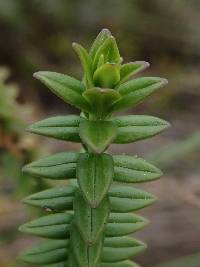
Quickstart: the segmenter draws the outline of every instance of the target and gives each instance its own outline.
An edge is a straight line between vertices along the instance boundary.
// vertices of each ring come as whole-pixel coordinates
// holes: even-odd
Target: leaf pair
[[[166,79],[150,77],[145,77],[132,80],[125,83],[120,84],[116,91],[105,90],[101,91],[100,89],[92,89],[95,85],[88,87],[93,91],[87,91],[87,89],[83,95],[85,89],[83,84],[79,81],[69,76],[53,72],[41,71],[34,74],[35,77],[41,81],[54,93],[66,102],[80,109],[85,112],[97,115],[99,110],[102,114],[101,117],[105,117],[113,112],[132,107],[144,100],[148,96],[158,89],[163,86],[167,83]],[[104,79],[111,78],[111,74],[104,69],[103,74]],[[124,75],[123,79],[129,76],[128,71],[124,68]],[[100,85],[98,81],[96,84],[101,86],[102,82],[101,80]],[[104,105],[105,111],[102,110]],[[107,79],[106,83],[110,83]],[[111,68],[115,68],[113,65]],[[96,77],[96,80],[100,79]],[[96,103],[97,105],[97,111],[96,108]]]

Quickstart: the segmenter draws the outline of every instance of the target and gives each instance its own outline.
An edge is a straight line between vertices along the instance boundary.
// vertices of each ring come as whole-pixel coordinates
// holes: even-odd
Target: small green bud
[[[114,88],[116,84],[120,81],[120,65],[118,64],[117,64],[108,63],[104,64],[96,70],[93,76],[93,79],[95,86],[103,88]]]

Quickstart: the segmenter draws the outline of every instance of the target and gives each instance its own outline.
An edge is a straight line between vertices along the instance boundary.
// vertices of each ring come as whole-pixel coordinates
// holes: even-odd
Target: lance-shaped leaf
[[[101,262],[100,267],[138,267],[140,266],[135,263],[129,260],[124,260],[126,261],[114,262],[108,262],[102,263]]]
[[[138,78],[127,82],[122,84],[118,87],[118,92],[121,94],[122,98],[117,101],[113,104],[112,109],[114,111],[118,111],[124,109],[135,106],[141,102],[147,97],[155,91],[167,84],[167,80],[162,78],[154,77],[141,77],[143,78]]]
[[[70,115],[68,116],[58,116],[50,118],[45,119],[35,123],[28,127],[28,129],[27,129],[29,132],[45,136],[51,137],[56,139],[69,141],[74,142],[80,142],[80,139],[78,131],[79,124],[82,118],[79,116],[74,115]]]
[[[107,237],[112,237],[128,235],[129,234],[137,231],[141,229],[146,225],[148,224],[148,220],[143,217],[134,214],[128,213],[111,213],[109,217],[109,219],[108,223],[106,227],[106,231],[105,233]]]
[[[102,260],[106,262],[115,262],[125,260],[128,258],[133,256],[143,251],[146,247],[146,245],[142,242],[127,236],[125,237],[119,237],[105,238],[103,251],[102,256]]]
[[[109,36],[102,44],[97,50],[95,55],[93,59],[92,66],[93,73],[95,71],[98,65],[99,59],[101,56],[102,54],[104,57],[105,62],[116,63],[120,63],[121,61],[121,60],[118,49],[116,45],[116,42],[114,37],[113,36]]]
[[[76,178],[76,164],[78,157],[79,153],[69,152],[61,152],[41,159],[33,162],[27,165],[23,168],[23,172],[33,175],[36,177],[40,177],[52,179],[67,179]]]
[[[166,121],[156,117],[143,115],[127,115],[129,116],[124,116],[116,117],[112,120],[118,127],[117,136],[115,140],[114,139],[114,143],[119,143],[119,144],[135,142],[135,141],[145,139],[154,136],[159,133],[161,132],[170,126],[170,124]]]
[[[85,120],[81,122],[79,126],[79,133],[81,138],[83,142],[92,152],[97,153],[101,153],[106,150],[106,149],[112,142],[116,137],[117,133],[117,129],[116,124],[110,121],[91,121]]]
[[[104,64],[98,68],[96,70],[94,73],[93,78],[95,86],[105,88],[114,88],[114,87],[120,80],[120,66],[119,64],[111,63],[106,63]]]
[[[99,261],[100,255],[101,257],[102,245],[102,240],[100,240],[97,242],[92,246],[88,246],[83,239],[74,223],[72,223],[71,228],[70,235],[71,233],[71,239],[70,245],[71,245],[74,256],[74,260],[75,259],[78,266],[83,267],[96,267]]]
[[[109,194],[110,199],[111,211],[116,212],[128,212],[135,211],[150,205],[154,202],[155,202],[156,198],[151,194],[141,190],[126,186],[115,186],[110,189]]]
[[[113,157],[115,166],[114,169],[115,176],[114,177],[115,180],[121,182],[136,183],[145,182],[157,179],[162,175],[162,172],[157,168],[151,164],[140,158],[122,155],[117,155]]]
[[[107,62],[120,64],[122,61],[123,60],[120,55],[118,47],[116,40],[113,36],[110,37],[112,37],[111,39],[112,41],[108,51],[107,58],[106,57],[107,61]]]
[[[77,165],[77,177],[79,185],[84,197],[89,204],[92,208],[98,207],[100,203],[103,199],[108,191],[113,178],[114,173],[113,160],[111,156],[107,154],[94,154],[84,153],[80,154]]]
[[[120,69],[120,83],[118,84],[121,84],[128,80],[131,76],[137,73],[142,71],[151,65],[147,62],[143,61],[136,61],[134,62],[130,62],[122,65]]]
[[[73,43],[72,45],[74,49],[78,55],[80,59],[84,72],[85,78],[86,78],[87,88],[90,88],[94,86],[92,78],[92,62],[91,57],[85,49],[85,48],[80,45],[81,44]]]
[[[83,94],[83,95],[91,105],[91,112],[94,116],[96,118],[102,120],[106,118],[106,117],[110,115],[110,109],[113,103],[118,100],[121,96],[120,95],[117,91],[112,89],[92,88],[93,89],[86,90]]]
[[[58,211],[71,210],[73,206],[73,201],[75,192],[77,188],[74,186],[68,186],[66,187],[58,187],[50,189],[45,190],[31,195],[27,197],[23,200],[23,203],[29,204],[33,206],[40,207],[48,211]]]
[[[54,240],[52,241],[47,241],[42,243],[42,244],[34,246],[33,248],[27,250],[23,253],[20,255],[20,259],[28,263],[41,264],[47,264],[56,263],[62,261],[67,260],[68,254],[68,248],[67,248],[69,243],[68,240]]]
[[[77,192],[74,199],[74,221],[78,228],[80,233],[82,236],[85,242],[89,245],[93,245],[99,238],[102,234],[109,215],[109,201],[108,197],[104,198],[100,204],[97,209],[92,209],[88,203],[85,200],[79,191],[77,191]]]
[[[55,72],[43,71],[39,71],[34,74],[34,77],[41,81],[42,82],[55,94],[67,103],[73,105],[78,108],[87,112],[90,108],[89,105],[86,100],[82,97],[82,93],[84,89],[83,84],[79,81],[66,75],[57,73]],[[72,81],[71,79],[73,79],[73,83]]]
[[[110,31],[107,29],[102,29],[101,31],[96,38],[91,47],[90,51],[89,55],[90,53],[90,55],[92,59],[95,55],[100,46],[104,43],[106,39],[108,39],[111,35]]]
[[[70,236],[69,235],[70,224],[72,220],[73,215],[69,213],[56,213],[58,214],[54,214],[41,217],[25,224],[21,226],[20,226],[19,230],[22,232],[42,237],[56,239],[65,239]]]

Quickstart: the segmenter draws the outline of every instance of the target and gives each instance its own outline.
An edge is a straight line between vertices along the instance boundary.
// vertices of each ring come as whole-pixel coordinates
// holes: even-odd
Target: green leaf
[[[114,42],[113,38],[114,38],[113,36],[109,36],[102,44],[97,50],[95,55],[93,59],[92,66],[93,73],[95,71],[98,65],[99,59],[103,54],[104,58],[105,62],[109,62],[109,61],[108,58],[109,52],[113,45],[113,40]],[[111,63],[117,63],[115,62],[110,62]]]
[[[102,234],[108,218],[109,212],[109,200],[108,198],[104,198],[100,204],[97,209],[93,209],[88,205],[79,191],[77,191],[74,201],[74,221],[78,227],[79,231],[83,238],[85,242],[89,245],[94,245]]]
[[[42,237],[56,239],[65,239],[70,236],[69,235],[70,224],[72,220],[73,215],[69,213],[56,213],[58,214],[53,214],[41,217],[25,224],[21,226],[20,226],[19,230],[22,232]]]
[[[103,53],[101,56],[100,54],[99,60],[97,65],[97,69],[101,67],[105,62],[105,59]]]
[[[86,90],[83,94],[83,95],[90,104],[91,108],[91,110],[90,114],[94,114],[92,115],[97,119],[102,120],[106,118],[106,117],[110,115],[111,109],[112,104],[116,101],[121,97],[119,93],[115,90],[111,89],[93,88],[92,89]]]
[[[136,61],[134,62],[130,62],[122,65],[120,71],[120,75],[121,79],[120,80],[120,84],[124,83],[126,81],[133,75],[144,70],[145,69],[151,65],[147,62],[143,61]]]
[[[79,233],[78,229],[76,228],[75,224],[72,224],[70,234],[71,232],[71,243],[73,254],[78,266],[83,267],[96,267],[98,263],[99,259],[101,255],[102,247],[102,240],[100,240],[97,242],[92,246],[90,246],[86,245],[86,244]]]
[[[116,186],[111,188],[109,191],[110,203],[112,212],[129,212],[138,210],[150,205],[154,202],[155,202],[156,198],[151,194],[141,190],[126,186]]]
[[[93,43],[89,53],[92,59],[93,58],[94,58],[95,55],[97,51],[105,41],[107,39],[111,36],[111,34],[109,30],[107,29],[102,29],[100,33],[98,35]]]
[[[83,142],[92,152],[97,153],[101,153],[106,150],[106,149],[112,142],[116,137],[117,132],[117,128],[115,124],[113,122],[109,121],[91,121],[85,120],[80,123],[79,128],[79,133],[81,138]]]
[[[162,78],[152,77],[141,77],[143,78],[139,78],[132,80],[120,85],[118,88],[118,92],[121,94],[122,98],[117,101],[113,104],[112,110],[114,111],[118,111],[124,109],[135,106],[141,102],[147,97],[155,91],[167,84],[167,80]]]
[[[123,60],[120,55],[116,40],[112,35],[111,37],[111,41],[112,41],[108,51],[107,60],[107,61],[111,63],[115,63],[120,64],[122,61]]]
[[[151,164],[140,158],[122,155],[118,157],[117,155],[113,157],[114,161],[114,171],[115,173],[114,180],[121,182],[136,183],[145,182],[157,179],[162,175],[162,172],[157,168]]]
[[[50,189],[45,190],[31,195],[27,197],[23,200],[23,203],[32,205],[33,206],[40,207],[48,211],[58,211],[71,210],[73,206],[73,201],[75,192],[77,188],[74,186],[68,186],[66,187],[58,187]]]
[[[148,138],[154,136],[168,128],[171,125],[166,121],[152,116],[140,115],[129,115],[127,116],[122,116],[113,118],[112,120],[118,127],[117,136],[115,140],[114,139],[114,143],[124,144],[125,143],[129,143]]]
[[[41,177],[51,179],[69,179],[76,178],[76,164],[78,157],[79,153],[71,152],[61,152],[41,159],[33,162],[23,167],[23,172],[33,175],[36,177]]]
[[[92,63],[91,58],[87,51],[86,51],[84,47],[83,48],[80,44],[74,43],[72,45],[79,57],[84,71],[85,79],[86,77],[87,88],[90,88],[94,86],[92,78]]]
[[[95,86],[103,88],[114,88],[114,87],[120,80],[120,68],[119,64],[110,63],[106,63],[101,66],[102,67],[97,68],[95,72],[94,73],[93,78]]]
[[[110,262],[108,263],[109,262],[105,263],[101,263],[100,266],[101,267],[138,267],[140,266],[135,263],[129,260],[125,260],[127,261],[113,262],[115,263]]]
[[[77,177],[79,185],[84,197],[89,204],[93,208],[98,207],[101,202],[105,196],[109,188],[113,178],[114,173],[113,160],[111,156],[107,154],[94,154],[84,153],[79,156],[77,167]]]
[[[108,223],[106,227],[106,237],[112,237],[128,235],[129,234],[137,231],[141,229],[148,224],[148,220],[140,216],[134,214],[128,213],[111,213],[109,219]]]
[[[74,115],[71,115],[67,116],[58,116],[50,118],[45,119],[35,123],[28,127],[28,129],[27,129],[29,132],[37,134],[54,138],[61,140],[64,140],[74,142],[80,142],[80,138],[78,132],[78,130],[79,124],[82,118],[79,116]]]
[[[103,251],[102,256],[102,260],[106,262],[115,262],[125,260],[128,258],[133,256],[143,251],[146,247],[146,245],[142,242],[137,240],[130,237],[114,237],[110,238],[105,238]]]
[[[51,241],[47,241],[42,243],[42,244],[34,246],[33,248],[27,250],[23,253],[20,255],[20,259],[28,263],[41,264],[47,264],[56,263],[62,261],[67,260],[68,254],[68,240],[55,240]]]
[[[66,75],[48,71],[39,71],[34,74],[34,77],[41,81],[43,83],[55,94],[67,103],[73,105],[78,108],[87,112],[88,112],[90,108],[88,104],[82,96],[82,91],[83,93],[84,88],[83,84],[79,81]],[[73,79],[73,83],[72,81],[71,79]]]

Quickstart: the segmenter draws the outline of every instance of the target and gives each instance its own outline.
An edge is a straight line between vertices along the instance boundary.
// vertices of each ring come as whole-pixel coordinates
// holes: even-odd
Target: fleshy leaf
[[[83,94],[83,95],[87,100],[90,104],[91,108],[91,110],[90,114],[93,114],[94,117],[101,120],[106,118],[106,117],[110,115],[110,111],[112,104],[116,101],[121,97],[119,93],[115,90],[111,89],[93,88],[92,89],[86,90]]]
[[[120,64],[122,60],[121,56],[120,55],[116,40],[113,36],[110,37],[112,37],[111,39],[112,41],[108,51],[107,61],[111,63],[115,63]]]
[[[27,197],[23,200],[23,203],[38,207],[40,207],[48,211],[58,211],[71,210],[73,206],[73,201],[76,189],[76,187],[74,186],[69,186],[65,187],[58,187],[50,189],[45,190],[31,195]]]
[[[107,29],[103,29],[98,35],[93,43],[89,53],[92,59],[94,57],[96,53],[100,46],[104,43],[106,39],[110,37],[111,35],[110,31]]]
[[[109,121],[93,121],[85,120],[80,123],[79,128],[79,133],[81,138],[83,142],[92,152],[97,153],[101,153],[106,150],[106,149],[112,142],[116,137],[117,132],[117,128],[115,124],[113,122]]]
[[[83,197],[79,191],[77,191],[74,201],[74,220],[83,238],[88,245],[91,245],[95,243],[99,238],[102,234],[108,218],[109,212],[109,202],[108,198],[105,198],[100,204],[97,209],[92,209],[90,205],[85,201]]]
[[[41,177],[51,179],[72,179],[76,177],[76,164],[78,157],[79,153],[71,152],[61,152],[41,159],[33,162],[23,167],[23,172],[33,175],[36,177]]]
[[[122,98],[117,101],[113,104],[112,110],[114,111],[118,111],[124,109],[135,106],[141,102],[147,97],[155,91],[167,84],[167,80],[162,78],[152,77],[141,77],[143,78],[138,78],[127,82],[122,84],[118,87],[118,92],[121,94]]]
[[[132,187],[124,186],[116,186],[110,188],[109,193],[111,209],[112,212],[129,212],[138,210],[150,205],[154,202],[155,202],[156,198],[151,194],[141,190]]]
[[[67,103],[73,105],[78,108],[87,112],[89,111],[89,106],[86,100],[82,97],[82,93],[84,89],[84,88],[83,84],[79,81],[66,75],[48,71],[39,71],[34,74],[34,77],[41,81],[43,83],[55,94]],[[72,81],[71,79],[73,79],[73,83]]]
[[[98,262],[101,255],[102,245],[102,240],[98,240],[93,246],[89,246],[85,243],[80,234],[77,228],[73,222],[71,226],[71,232],[70,230],[71,236],[71,242],[72,250],[74,255],[74,259],[76,260],[78,266],[83,267],[96,267]]]
[[[92,68],[93,72],[95,71],[98,65],[99,59],[101,56],[102,54],[104,57],[105,62],[109,62],[109,61],[108,58],[110,49],[113,47],[114,40],[115,41],[113,36],[109,36],[102,44],[97,50],[95,55],[93,59]],[[118,63],[116,62],[110,62],[111,63]]]
[[[128,235],[129,234],[137,231],[141,229],[146,225],[148,224],[148,220],[140,216],[134,214],[128,213],[111,213],[109,217],[109,219],[108,223],[106,227],[106,237],[112,237]]]
[[[107,154],[99,154],[101,155],[95,154],[84,153],[79,156],[77,167],[77,176],[78,182],[84,197],[93,209],[98,206],[105,196],[109,188],[113,178],[114,173],[113,172],[113,160],[111,156]]]
[[[21,226],[20,226],[19,230],[22,232],[42,237],[56,239],[65,239],[69,237],[69,234],[70,224],[72,220],[73,215],[69,213],[56,213],[58,214],[54,214],[41,217],[25,224]]]
[[[47,264],[56,263],[62,261],[67,260],[68,254],[68,248],[67,248],[69,243],[68,240],[54,240],[52,241],[47,241],[42,243],[42,244],[34,246],[33,248],[27,250],[23,253],[20,255],[20,259],[28,263],[41,264]]]
[[[120,75],[121,79],[120,80],[120,84],[121,84],[128,80],[132,75],[136,74],[141,71],[145,70],[146,68],[150,66],[151,65],[147,62],[143,61],[136,61],[134,62],[130,62],[122,65],[120,71]]]
[[[114,139],[114,143],[118,143],[121,144],[135,142],[135,141],[145,139],[153,136],[163,131],[169,127],[170,125],[168,122],[162,119],[151,116],[141,115],[129,115],[125,116],[122,116],[113,118],[112,120],[118,127],[117,136],[115,140]]]
[[[114,179],[117,181],[121,182],[136,183],[145,182],[157,179],[162,175],[162,172],[157,168],[151,164],[140,158],[122,155],[118,155],[120,156],[114,156],[114,162],[115,168],[114,166],[115,174]]]
[[[94,72],[93,78],[95,86],[103,88],[114,88],[114,87],[120,80],[120,67],[118,64],[110,63],[105,63]]]
[[[84,72],[86,80],[87,86],[87,88],[90,88],[94,86],[92,78],[92,63],[91,58],[87,51],[86,51],[84,47],[83,48],[80,44],[74,43],[73,42],[73,47],[78,55],[80,59]]]
[[[110,238],[105,238],[103,251],[102,256],[102,260],[106,262],[115,262],[125,260],[128,258],[133,256],[144,250],[146,247],[146,245],[142,242],[137,240],[130,237],[114,237]]]
[[[27,129],[29,132],[37,134],[54,138],[61,140],[63,140],[75,142],[80,142],[80,139],[78,131],[79,124],[81,120],[81,116],[72,115],[68,115],[70,116],[58,116],[50,118],[45,119],[35,123],[28,127],[28,129]]]

